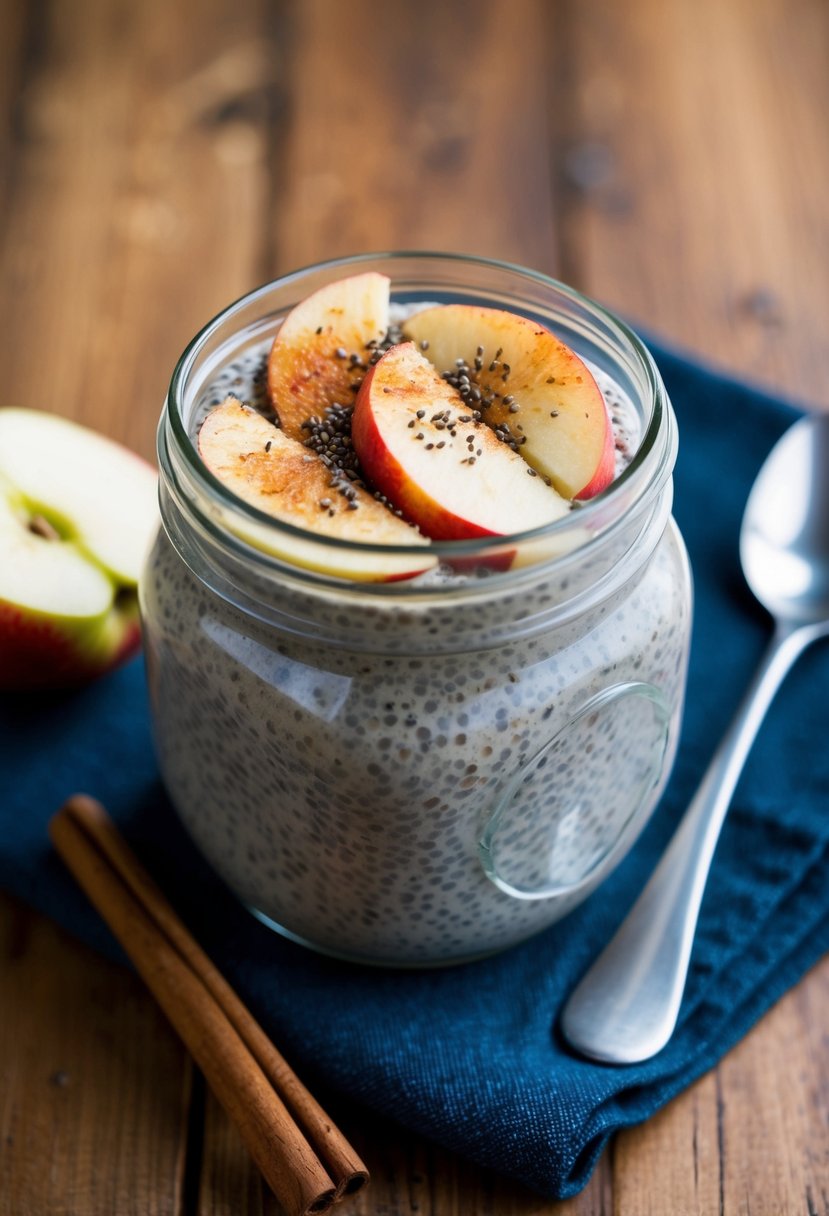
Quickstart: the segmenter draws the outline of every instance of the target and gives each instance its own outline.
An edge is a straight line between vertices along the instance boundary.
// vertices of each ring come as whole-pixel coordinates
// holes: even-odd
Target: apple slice
[[[79,683],[110,670],[138,649],[140,642],[136,586],[146,552],[158,526],[155,470],[118,444],[65,419],[38,411],[0,408],[0,688],[11,689],[64,686]]]
[[[570,505],[486,424],[475,420],[461,398],[411,342],[392,347],[369,371],[359,391],[354,411],[352,433],[355,448],[367,478],[429,536],[440,540],[509,535],[538,527],[566,515]]]
[[[268,389],[270,401],[285,434],[300,441],[308,436],[302,425],[314,416],[322,416],[326,408],[334,404],[350,406],[360,382],[365,374],[374,346],[384,338],[388,330],[390,280],[385,276],[370,272],[334,282],[320,289],[298,304],[285,319],[274,340],[268,363]]]
[[[516,313],[470,305],[448,305],[429,308],[411,317],[403,326],[405,335],[420,345],[440,373],[448,371],[455,382],[467,372],[471,404],[479,392],[484,421],[494,429],[508,427],[526,461],[568,498],[586,499],[598,493],[610,483],[614,474],[614,441],[610,416],[596,381],[581,359],[542,325]]]
[[[409,578],[433,567],[437,561],[428,551],[411,555],[364,553],[323,544],[326,538],[376,545],[428,547],[428,539],[365,490],[336,475],[312,452],[230,396],[207,415],[199,434],[199,452],[209,470],[234,494],[256,508],[309,534],[305,538],[280,533],[275,529],[230,519],[225,522],[251,544],[302,567],[359,581],[392,581]]]

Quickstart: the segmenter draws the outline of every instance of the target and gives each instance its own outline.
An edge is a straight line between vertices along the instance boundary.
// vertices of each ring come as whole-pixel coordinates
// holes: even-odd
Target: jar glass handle
[[[479,855],[486,874],[498,888],[518,899],[536,900],[569,894],[606,873],[623,855],[646,819],[663,776],[671,719],[663,693],[655,686],[641,682],[625,682],[605,688],[583,704],[546,744],[510,778],[479,839]]]

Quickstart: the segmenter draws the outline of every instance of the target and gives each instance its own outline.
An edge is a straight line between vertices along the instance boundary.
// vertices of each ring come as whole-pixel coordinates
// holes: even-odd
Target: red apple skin
[[[102,645],[100,639],[84,639],[60,628],[57,622],[45,615],[0,600],[0,690],[7,692],[75,687],[91,681],[117,668],[138,652],[141,646],[141,633],[136,604],[133,611],[119,614],[111,649],[109,643]]]
[[[612,425],[608,425],[605,435],[604,447],[599,464],[589,483],[574,497],[578,500],[587,500],[597,495],[609,486],[615,477],[615,442]]]

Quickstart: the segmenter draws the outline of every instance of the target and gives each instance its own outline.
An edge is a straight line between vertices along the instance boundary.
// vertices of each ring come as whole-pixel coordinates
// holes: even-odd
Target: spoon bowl
[[[625,920],[569,998],[560,1025],[567,1041],[583,1055],[609,1063],[631,1063],[648,1059],[664,1047],[674,1030],[685,985],[700,905],[714,851],[731,798],[763,718],[784,676],[808,644],[829,633],[829,414],[805,417],[786,432],[767,457],[748,498],[741,531],[740,554],[745,577],[754,594],[775,618],[773,638],[734,718],[660,862]]]
[[[829,618],[829,414],[806,417],[789,429],[775,447],[760,470],[747,502],[741,531],[740,552],[744,575],[755,596],[777,618],[804,624]]]

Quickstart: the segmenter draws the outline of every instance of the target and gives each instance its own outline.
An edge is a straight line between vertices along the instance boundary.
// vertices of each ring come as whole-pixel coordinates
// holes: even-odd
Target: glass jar
[[[351,257],[297,272],[251,293],[216,317],[189,345],[176,368],[159,429],[162,529],[145,571],[141,596],[155,737],[163,778],[184,825],[211,864],[258,917],[290,938],[346,960],[398,966],[434,965],[472,959],[507,947],[550,925],[589,895],[626,853],[655,807],[670,770],[679,728],[690,632],[691,594],[687,555],[670,513],[676,441],[675,419],[657,368],[637,336],[601,307],[541,274],[459,255],[403,254]],[[200,462],[194,439],[197,411],[223,370],[272,337],[288,310],[324,283],[371,269],[390,276],[394,302],[473,303],[512,310],[544,323],[630,398],[642,430],[634,458],[608,489],[549,526],[516,536],[436,543],[432,552],[462,573],[386,582],[354,582],[322,572],[354,544],[311,536],[262,514],[233,496]],[[387,546],[357,547],[388,558]]]

